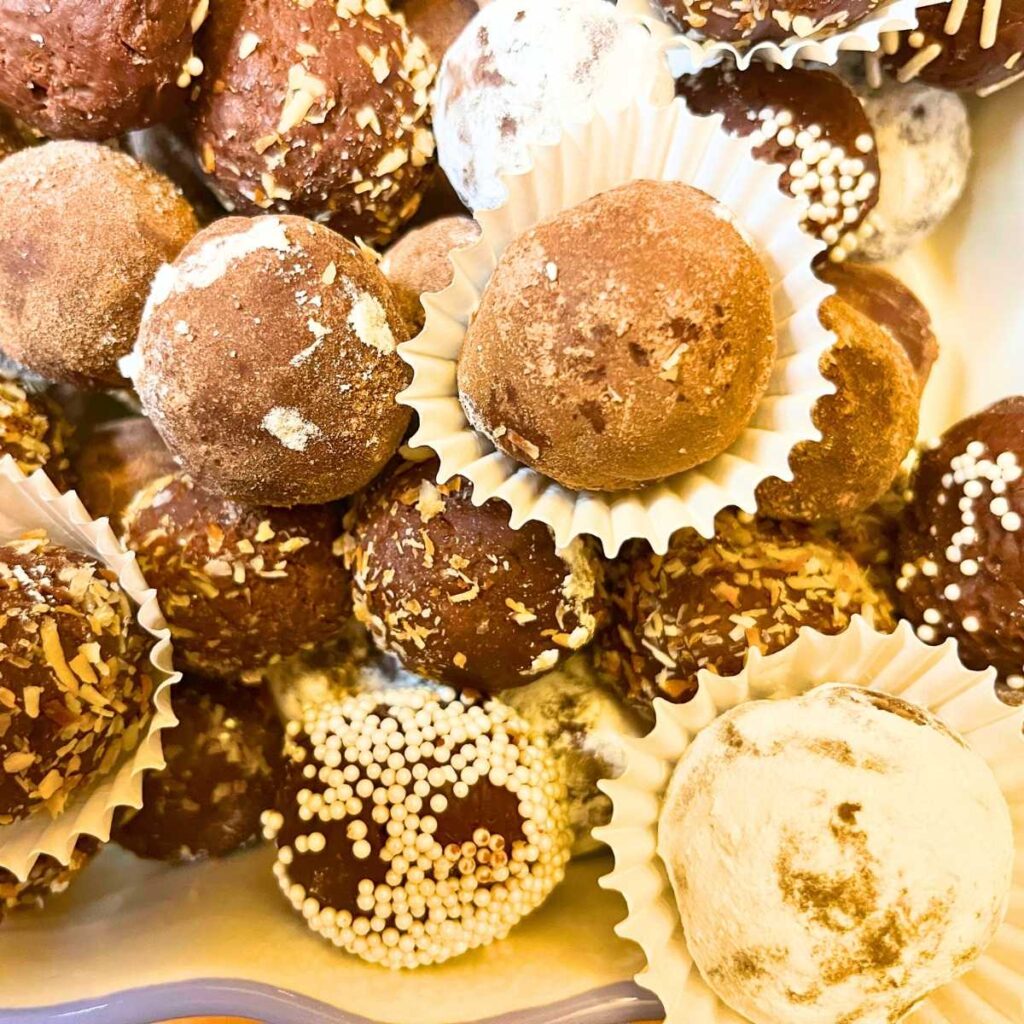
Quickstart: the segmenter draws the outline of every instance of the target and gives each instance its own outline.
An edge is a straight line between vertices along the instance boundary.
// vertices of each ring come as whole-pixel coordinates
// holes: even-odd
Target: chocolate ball
[[[351,611],[348,575],[332,549],[341,532],[342,510],[334,505],[278,509],[243,506],[199,488],[187,474],[181,472],[154,482],[138,494],[123,516],[123,543],[136,554],[147,583],[155,588],[174,640],[176,665],[205,679],[258,681],[266,664],[312,645],[325,643],[344,632]]]
[[[391,285],[397,303],[411,334],[418,333],[424,326],[425,312],[420,300],[422,293],[441,291],[452,282],[454,270],[448,254],[454,249],[470,245],[479,238],[480,230],[476,222],[467,217],[453,215],[409,232],[387,250],[380,265],[381,270]]]
[[[372,243],[384,242],[417,210],[435,148],[428,117],[428,92],[436,70],[424,43],[407,32],[403,19],[378,2],[252,3],[247,0],[223,0],[214,5],[199,48],[205,68],[193,114],[193,140],[201,163],[229,204],[241,212],[276,211],[310,216],[351,237],[360,236]]]
[[[894,36],[895,48],[887,45],[885,62],[895,73],[899,83],[917,81],[947,89],[975,92],[984,97],[1024,78],[1024,66],[1020,63],[1024,50],[1024,0],[1004,0],[997,6],[985,0],[959,0],[955,3],[924,8],[918,12],[918,28]]]
[[[836,386],[836,393],[819,398],[812,417],[823,438],[819,441],[798,443],[790,454],[793,481],[769,478],[757,486],[758,512],[769,517],[807,521],[845,517],[869,508],[889,490],[917,436],[921,393],[921,382],[905,351],[890,332],[836,295],[823,302],[819,316],[823,325],[837,336],[836,344],[819,361],[824,377]]]
[[[755,5],[746,0],[731,0],[727,3],[716,3],[712,0],[658,0],[661,5],[682,30],[699,38],[738,43],[753,43],[765,40],[780,41],[792,39],[800,40],[825,38],[847,30],[873,12],[879,0],[771,0]]]
[[[42,468],[60,489],[67,489],[72,479],[69,451],[69,444],[73,431],[60,409],[49,397],[31,392],[14,380],[0,378],[0,457],[11,456],[23,473],[30,474]]]
[[[0,110],[0,160],[38,142],[40,138],[19,120]]]
[[[192,51],[193,35],[204,21],[208,0],[59,0],[1,0],[0,5],[0,104],[49,137],[101,140],[164,120],[183,105],[187,86],[199,68]]]
[[[727,511],[718,516],[716,537],[708,541],[688,529],[675,534],[666,555],[655,555],[645,546],[638,548],[618,573],[613,598],[616,623],[612,646],[601,655],[601,666],[613,676],[629,698],[647,707],[657,696],[680,704],[693,698],[701,669],[726,677],[740,672],[753,648],[766,655],[789,647],[804,626],[830,636],[845,631],[855,613],[863,616],[876,628],[889,631],[895,623],[888,595],[873,586],[862,566],[834,541],[812,534],[808,528]]]
[[[65,866],[52,856],[42,855],[37,859],[24,882],[19,881],[15,873],[0,868],[0,921],[4,912],[30,909],[42,909],[52,896],[61,895],[93,859],[103,846],[98,840],[90,836],[81,836],[72,851],[69,863]]]
[[[571,840],[566,824],[565,788],[550,751],[509,707],[497,701],[442,700],[428,689],[365,695],[308,708],[302,719],[287,725],[286,776],[273,810],[264,815],[265,835],[275,841],[278,851],[274,871],[284,894],[313,930],[351,954],[393,968],[436,964],[504,937],[516,923],[542,903],[563,877]]]
[[[733,223],[727,210],[704,193],[680,182],[635,181],[590,198],[527,231],[504,250],[466,335],[458,363],[458,387],[469,422],[506,454],[573,489],[608,491],[640,487],[702,464],[727,449],[745,429],[769,383],[776,352],[771,283],[760,257]]]
[[[205,485],[246,503],[276,505],[321,504],[355,492],[377,475],[399,446],[411,413],[394,399],[410,377],[395,349],[408,335],[386,280],[355,246],[327,228],[301,218],[268,216],[254,219],[229,218],[208,226],[155,280],[140,330],[133,376],[144,409],[178,460]]]
[[[721,112],[726,130],[751,139],[755,156],[766,162],[783,164],[779,188],[797,198],[803,208],[803,228],[827,243],[833,259],[841,260],[857,246],[864,221],[878,200],[880,172],[872,127],[851,87],[831,71],[802,68],[787,69],[755,62],[742,72],[730,63],[723,63],[679,79],[676,87],[694,113],[704,116]]]
[[[177,863],[227,855],[260,839],[262,814],[273,802],[281,767],[283,731],[269,696],[263,690],[190,678],[179,684],[174,691],[174,711],[179,724],[161,735],[166,768],[145,774],[141,808],[119,810],[112,833],[113,840],[139,857]]]
[[[424,41],[434,61],[440,63],[446,52],[481,8],[476,0],[402,0],[392,6],[403,15],[410,32]]]
[[[1024,688],[1024,458],[1024,397],[1012,397],[956,424],[937,443],[923,452],[912,485],[913,496],[903,520],[899,545],[902,578],[898,582],[901,609],[925,642],[939,643],[951,636],[957,640],[961,659],[971,669],[996,668],[1009,693]]]
[[[93,143],[57,142],[17,153],[0,162],[0,337],[7,355],[41,376],[86,387],[124,386],[117,361],[133,347],[151,278],[165,260],[173,259],[198,228],[192,209],[169,181],[124,154]]]
[[[113,572],[87,556],[49,543],[45,536],[37,532],[0,546],[0,791],[0,825],[25,818],[45,805],[56,814],[78,787],[111,770],[122,753],[134,748],[149,718],[154,684],[148,660],[151,640],[136,623],[132,606]]]
[[[597,560],[583,540],[576,539],[566,548],[557,550],[548,527],[532,521],[516,531],[509,526],[507,506],[495,500],[476,507],[471,500],[471,489],[460,477],[436,485],[437,462],[401,464],[367,494],[361,504],[346,516],[345,562],[353,573],[356,616],[370,631],[380,648],[395,653],[409,670],[428,677],[490,693],[526,684],[593,640],[604,607]]]

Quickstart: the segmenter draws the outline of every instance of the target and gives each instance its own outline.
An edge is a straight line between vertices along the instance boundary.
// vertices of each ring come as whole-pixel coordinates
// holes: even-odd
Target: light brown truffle
[[[727,449],[746,427],[768,385],[776,350],[770,281],[764,265],[721,205],[700,191],[679,182],[635,181],[594,197],[528,231],[504,251],[468,331],[458,364],[458,383],[466,416],[502,451],[572,489],[614,490],[638,487],[704,463]]]
[[[0,457],[10,455],[24,473],[29,474],[43,468],[60,490],[67,489],[72,479],[69,455],[69,444],[73,431],[58,406],[46,396],[32,394],[16,381],[0,378]]]

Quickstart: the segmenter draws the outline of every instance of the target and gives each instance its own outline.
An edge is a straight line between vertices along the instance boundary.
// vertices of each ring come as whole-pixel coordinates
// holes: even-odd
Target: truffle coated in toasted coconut
[[[265,835],[277,844],[274,872],[284,894],[312,929],[342,949],[370,962],[398,969],[437,964],[500,938],[545,900],[564,875],[571,839],[566,824],[565,787],[550,751],[508,706],[498,701],[450,700],[427,688],[360,695],[344,701],[312,705],[286,728],[286,776],[274,809],[264,815]]]
[[[428,94],[436,69],[422,40],[409,35],[401,15],[393,14],[384,0],[221,0],[211,8],[209,23],[199,43],[205,69],[193,113],[193,140],[200,163],[232,207],[244,212],[273,211],[306,215],[329,224],[347,236],[383,243],[417,211],[435,149],[428,116]]]
[[[90,836],[81,836],[72,851],[69,864],[65,865],[51,856],[43,855],[37,859],[24,882],[19,881],[16,875],[5,869],[0,869],[0,921],[5,910],[41,909],[51,897],[65,892],[79,874],[92,860],[103,846],[98,840]]]
[[[135,553],[149,585],[155,588],[174,640],[176,663],[184,669],[212,679],[257,681],[265,664],[311,645],[327,642],[343,633],[350,614],[349,577],[332,548],[341,531],[342,510],[332,505],[279,509],[244,506],[199,488],[187,474],[181,472],[158,480],[139,493],[123,517],[123,543]]]
[[[171,182],[126,155],[94,143],[56,142],[22,151],[0,162],[0,336],[7,356],[43,377],[86,387],[117,387],[125,384],[116,363],[134,344],[150,280],[163,262],[174,258],[198,228],[193,211]]]
[[[201,67],[192,50],[193,35],[203,24],[210,0],[1,0],[0,5],[0,104],[49,137],[102,140],[164,120],[183,107],[187,88]]]
[[[631,559],[619,567],[609,585],[616,627],[607,649],[601,648],[600,662],[631,700],[647,706],[657,696],[677,703],[690,700],[696,691],[698,670],[704,669],[725,677],[740,672],[752,648],[769,655],[794,643],[802,626],[830,636],[845,631],[855,613],[863,616],[880,631],[894,626],[892,605],[887,594],[873,585],[863,567],[838,544],[796,523],[777,523],[728,510],[718,516],[715,537],[708,541],[689,529],[675,534],[666,555],[656,555],[638,544]]]
[[[604,611],[598,560],[581,538],[558,550],[547,526],[532,521],[515,531],[508,524],[508,510],[500,501],[473,506],[470,486],[459,477],[436,484],[437,462],[399,464],[346,516],[345,558],[353,575],[356,616],[370,631],[378,646],[397,655],[408,669],[426,677],[491,693],[528,683],[592,641]]]
[[[113,572],[87,556],[53,545],[41,531],[0,546],[0,824],[10,824],[46,806],[55,815],[78,787],[111,770],[122,753],[134,748],[149,718],[154,683],[147,664],[151,641],[135,621],[133,609]]]
[[[794,699],[752,701],[732,708],[698,733],[677,764],[661,811],[657,849],[672,882],[689,951],[707,984],[728,1006],[755,1024],[896,1024],[934,990],[970,970],[992,940],[1007,911],[1014,859],[1012,822],[1005,799],[989,766],[958,736],[923,709],[894,696],[842,685],[825,685]]]
[[[251,219],[229,218],[210,225],[155,280],[141,328],[133,377],[145,411],[181,464],[205,485],[249,504],[288,505],[324,503],[355,492],[377,475],[398,447],[411,414],[394,400],[409,380],[409,371],[395,350],[408,334],[385,279],[354,245],[327,228],[304,218],[268,216]]]
[[[33,394],[14,380],[0,378],[0,458],[10,455],[24,473],[29,474],[43,468],[58,487],[63,489],[70,481],[69,443],[73,430],[56,404],[44,395]]]
[[[609,491],[639,487],[702,464],[727,449],[746,427],[768,385],[776,353],[771,287],[767,270],[726,209],[705,193],[680,182],[634,181],[595,196],[533,227],[504,250],[467,332],[458,362],[458,387],[469,422],[507,454],[572,489]]]

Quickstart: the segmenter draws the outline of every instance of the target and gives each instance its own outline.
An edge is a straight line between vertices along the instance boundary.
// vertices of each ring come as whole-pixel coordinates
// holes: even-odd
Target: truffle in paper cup
[[[124,751],[112,771],[73,790],[62,812],[54,817],[43,807],[29,817],[0,828],[0,865],[24,881],[39,855],[48,855],[67,865],[79,836],[87,835],[108,841],[113,814],[119,806],[141,807],[143,772],[164,767],[160,732],[176,723],[171,707],[170,686],[180,678],[172,668],[170,637],[153,591],[147,587],[133,555],[124,551],[105,520],[93,521],[74,492],[61,494],[42,471],[27,478],[8,456],[0,460],[0,542],[6,542],[28,531],[45,530],[53,542],[93,557],[116,573],[120,584],[135,606],[138,623],[155,640],[149,656],[155,682],[152,715],[133,751]]]
[[[1024,1014],[1024,712],[1001,703],[994,693],[995,673],[970,671],[960,663],[954,642],[931,648],[917,639],[908,623],[902,622],[893,634],[879,634],[858,617],[845,633],[830,638],[808,629],[786,650],[763,658],[755,650],[743,672],[726,679],[702,671],[698,693],[690,704],[677,705],[655,700],[656,725],[645,739],[627,741],[627,766],[620,778],[600,784],[614,804],[611,823],[594,834],[613,849],[614,869],[600,884],[623,894],[629,913],[616,932],[640,945],[648,963],[635,980],[663,1000],[667,1024],[740,1024],[744,1019],[718,999],[702,978],[688,952],[671,883],[658,851],[659,819],[675,766],[696,734],[726,711],[749,700],[792,698],[825,683],[843,683],[897,696],[926,709],[962,737],[989,766],[1010,808],[1016,851],[1008,915],[989,946],[969,972],[936,990],[905,1019],[912,1024],[1017,1024]]]
[[[732,137],[722,129],[720,116],[698,118],[678,99],[664,107],[637,99],[619,111],[600,111],[589,122],[568,126],[557,144],[534,148],[530,170],[504,179],[510,197],[503,207],[477,213],[482,238],[470,246],[453,251],[454,280],[446,290],[424,296],[425,329],[398,350],[413,369],[413,381],[398,399],[417,411],[420,425],[410,443],[433,448],[440,460],[439,481],[459,474],[472,483],[474,504],[498,497],[510,505],[513,528],[535,519],[549,525],[560,548],[582,533],[595,535],[611,556],[629,539],[644,538],[662,552],[675,530],[690,526],[711,537],[717,512],[732,504],[753,513],[757,485],[769,476],[792,480],[788,456],[796,444],[821,438],[811,419],[816,399],[834,390],[820,373],[819,360],[835,340],[817,319],[820,302],[834,291],[815,277],[810,265],[823,246],[802,231],[800,202],[777,188],[778,168],[754,159],[749,141]],[[468,324],[505,248],[534,225],[595,195],[635,179],[680,181],[705,191],[725,207],[763,261],[770,277],[778,349],[771,382],[747,428],[728,450],[711,461],[673,477],[627,492],[573,492],[496,450],[490,439],[470,426],[459,399],[455,370]]]

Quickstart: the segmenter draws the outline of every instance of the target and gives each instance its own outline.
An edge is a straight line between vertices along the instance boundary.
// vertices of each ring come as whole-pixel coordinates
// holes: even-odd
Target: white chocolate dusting
[[[385,309],[376,297],[364,292],[355,296],[348,318],[349,325],[362,343],[385,355],[392,353],[396,350],[396,342]]]
[[[302,452],[306,450],[310,442],[322,436],[322,431],[317,425],[305,419],[298,409],[278,406],[271,409],[262,420],[262,428],[273,436],[285,447],[293,451]]]

